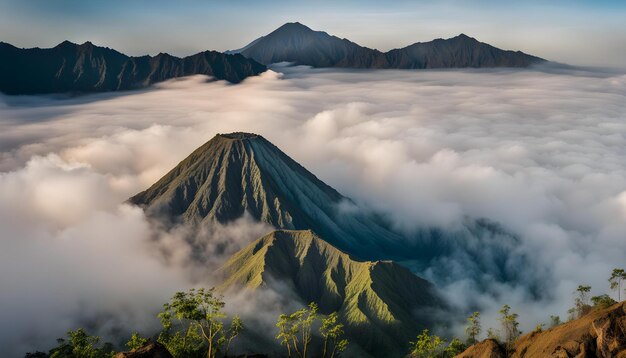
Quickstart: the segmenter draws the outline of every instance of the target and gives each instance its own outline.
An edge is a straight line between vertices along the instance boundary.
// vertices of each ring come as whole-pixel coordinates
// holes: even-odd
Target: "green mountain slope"
[[[310,231],[295,231],[281,230],[272,232],[252,243],[231,257],[218,273],[223,279],[220,290],[224,291],[246,287],[253,290],[272,286],[274,282],[286,285],[304,302],[317,302],[322,313],[338,311],[350,340],[374,356],[401,356],[407,353],[409,339],[428,322],[428,311],[441,306],[441,302],[431,284],[413,274],[405,268],[390,261],[358,261],[332,246]]]

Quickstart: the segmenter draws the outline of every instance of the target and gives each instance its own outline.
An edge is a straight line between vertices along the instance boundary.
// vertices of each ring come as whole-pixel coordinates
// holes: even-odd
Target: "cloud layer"
[[[154,90],[63,99],[32,97],[0,97],[0,279],[2,283],[0,321],[24,321],[24,325],[0,334],[0,345],[19,345],[20,352],[40,334],[31,329],[42,322],[50,322],[49,331],[59,336],[75,322],[76,312],[113,311],[122,307],[152,307],[139,312],[148,316],[176,289],[198,281],[204,269],[185,265],[189,252],[176,233],[154,233],[139,210],[120,204],[133,194],[146,188],[192,151],[218,133],[244,131],[260,133],[331,186],[365,206],[388,213],[397,227],[409,232],[425,226],[457,227],[468,217],[491,219],[521,238],[520,254],[531,255],[532,266],[518,269],[542,276],[552,288],[539,303],[528,286],[499,284],[489,289],[497,294],[485,295],[469,278],[453,274],[445,280],[433,269],[423,273],[442,284],[449,298],[461,306],[472,304],[484,310],[487,322],[495,322],[493,314],[504,302],[523,314],[521,321],[527,329],[552,314],[564,315],[572,292],[577,284],[592,284],[594,293],[607,293],[609,271],[624,262],[626,223],[626,76],[617,74],[583,73],[550,73],[537,70],[453,71],[346,71],[278,68],[236,86],[195,77],[161,84]],[[244,222],[204,234],[223,234],[233,251],[267,228]]]

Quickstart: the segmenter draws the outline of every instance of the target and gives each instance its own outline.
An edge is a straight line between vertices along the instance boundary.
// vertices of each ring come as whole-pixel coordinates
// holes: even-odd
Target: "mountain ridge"
[[[427,42],[417,42],[405,47],[384,52],[359,45],[347,39],[334,36],[322,31],[316,31],[298,22],[284,24],[267,35],[260,37],[240,49],[240,53],[247,57],[252,58],[266,65],[277,62],[291,62],[297,65],[306,65],[317,67],[367,68],[382,69],[466,68],[493,67],[527,67],[533,64],[544,62],[546,60],[518,51],[502,50],[463,34],[447,39],[440,38]]]
[[[212,51],[206,51],[182,58],[163,53],[154,56],[131,57],[107,47],[99,47],[88,41],[82,44],[76,44],[66,40],[51,48],[36,48],[23,49],[4,42],[0,44],[0,92],[13,95],[28,94],[101,92],[138,89],[173,78],[199,74],[211,76],[217,79],[237,83],[250,76],[256,75],[266,70],[265,66],[237,54],[230,55]]]
[[[541,58],[518,51],[502,50],[463,34],[447,39],[437,39],[427,42],[417,42],[405,47],[385,52],[362,46],[345,38],[341,38],[322,31],[316,31],[298,22],[284,24],[267,35],[258,38],[242,48],[225,52],[207,51],[184,57],[177,57],[163,52],[155,56],[129,56],[108,47],[99,47],[88,41],[82,44],[76,44],[66,40],[51,48],[20,48],[0,41],[0,92],[11,95],[28,94],[105,92],[143,88],[173,78],[200,74],[235,83],[265,71],[267,65],[279,62],[287,62],[315,67],[325,67],[371,69],[408,69],[526,67],[547,61]]]
[[[337,249],[309,230],[276,230],[260,238],[233,255],[217,272],[217,276],[223,279],[218,291],[226,292],[230,289],[238,290],[244,288],[254,291],[258,289],[271,288],[274,282],[279,282],[281,293],[286,288],[297,294],[303,303],[316,302],[323,314],[338,312],[340,319],[345,325],[349,339],[374,356],[402,356],[406,354],[406,345],[412,334],[425,327],[432,318],[425,311],[441,309],[444,305],[431,284],[415,275],[405,268],[391,261],[360,261]]]

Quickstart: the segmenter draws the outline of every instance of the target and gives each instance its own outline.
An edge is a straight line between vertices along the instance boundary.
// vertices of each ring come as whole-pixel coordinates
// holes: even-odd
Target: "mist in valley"
[[[96,326],[102,336],[115,337],[122,326],[148,333],[159,326],[155,314],[175,291],[213,283],[212,272],[230,255],[272,229],[249,218],[191,233],[184,226],[166,230],[152,224],[141,209],[123,203],[131,196],[147,188],[199,146],[218,134],[239,131],[259,133],[339,192],[355,200],[359,209],[384,213],[396,229],[409,235],[427,227],[455,230],[469,219],[488,219],[514,235],[518,242],[503,254],[499,244],[486,241],[465,244],[489,257],[504,255],[511,266],[524,257],[526,266],[509,268],[520,273],[514,282],[492,282],[467,269],[463,252],[427,264],[418,274],[434,282],[457,311],[481,310],[485,327],[497,326],[497,310],[505,303],[521,314],[522,329],[527,330],[557,314],[564,318],[573,292],[579,284],[591,284],[593,294],[607,293],[610,270],[623,264],[626,228],[626,75],[618,73],[540,68],[522,70],[368,71],[279,67],[235,85],[198,76],[170,81],[142,91],[73,97],[43,96],[0,97],[0,247],[0,303],[0,321],[13,323],[0,328],[0,346],[14,349],[7,354],[18,356],[29,350],[44,349],[77,325]],[[238,294],[226,308],[253,317],[259,306],[274,307],[256,319],[271,328],[279,310],[281,291],[254,300]],[[439,328],[462,336],[461,325]],[[190,236],[205,246],[190,245]],[[190,260],[193,255],[206,257],[205,261]]]

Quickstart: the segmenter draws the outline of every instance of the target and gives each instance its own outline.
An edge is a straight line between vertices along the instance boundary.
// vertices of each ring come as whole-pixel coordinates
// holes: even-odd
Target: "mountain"
[[[351,344],[356,344],[373,356],[400,357],[406,355],[409,340],[420,330],[433,320],[427,313],[444,306],[430,283],[416,276],[405,268],[390,261],[359,261],[332,246],[310,231],[300,231],[278,230],[260,238],[232,256],[217,274],[224,279],[218,290],[224,291],[246,287],[252,290],[271,286],[278,281],[283,292],[287,288],[298,296],[303,303],[317,302],[322,313],[338,312]]]
[[[0,43],[0,91],[6,94],[38,94],[68,92],[96,92],[137,89],[159,82],[178,77],[200,74],[211,76],[217,79],[237,83],[249,76],[256,75],[266,70],[265,66],[239,55],[228,55],[213,51],[205,51],[189,57],[180,58],[165,54],[154,56],[130,57],[112,49],[96,46],[89,42],[79,45],[66,41],[53,48],[45,49],[36,48],[21,49],[6,43]]]
[[[285,24],[271,33],[256,40],[239,50],[233,51],[267,65],[278,62],[292,62],[297,65],[306,65],[317,67],[369,68],[380,69],[384,68],[401,69],[507,67],[526,67],[546,60],[518,51],[508,51],[499,49],[462,34],[451,39],[438,39],[424,43],[418,43],[399,49],[392,50],[386,53],[361,46],[346,39],[341,39],[320,31],[315,31],[297,22]]]
[[[484,288],[490,287],[491,281],[512,282],[523,279],[526,285],[534,281],[534,277],[514,268],[529,264],[526,256],[518,252],[519,239],[496,224],[484,219],[467,219],[463,225],[448,228],[424,227],[409,233],[394,229],[385,217],[361,208],[315,176],[263,137],[249,133],[232,133],[217,135],[192,153],[148,189],[130,198],[129,202],[143,208],[148,216],[170,228],[182,222],[197,227],[214,223],[230,223],[247,213],[255,220],[266,223],[277,229],[300,230],[311,230],[335,247],[362,259],[371,260],[389,259],[399,261],[414,272],[422,272],[427,269],[442,280],[457,280],[459,275],[483,284]],[[539,295],[542,290],[540,286],[531,288]],[[457,267],[464,267],[461,273]]]
[[[575,320],[567,322],[542,332],[535,332],[524,335],[514,342],[512,350],[509,354],[494,340],[488,340],[475,344],[462,353],[458,358],[499,358],[510,357],[514,358],[529,357],[567,357],[590,358],[615,358],[626,357],[626,302],[622,302],[604,309],[597,309]]]
[[[255,219],[281,229],[312,230],[340,249],[365,258],[384,254],[388,249],[400,244],[404,238],[388,229],[380,219],[373,215],[360,212],[351,201],[323,182],[260,135],[246,133],[232,133],[217,135],[190,155],[148,189],[132,197],[129,201],[144,208],[150,215],[172,224],[183,222],[195,224],[216,222],[225,223],[235,220],[247,212]]]
[[[346,39],[341,39],[320,31],[314,31],[298,22],[285,24],[271,33],[254,41],[240,50],[241,54],[264,64],[268,64],[285,61],[294,63],[298,65],[309,65],[315,67],[379,68],[386,67],[386,59],[384,54],[379,51],[360,46]]]
[[[535,63],[546,62],[543,59],[517,51],[502,50],[463,34],[449,39],[437,39],[429,42],[413,44],[404,48],[391,50],[385,54],[390,68],[409,69],[440,68],[471,68],[494,67],[527,67]]]

